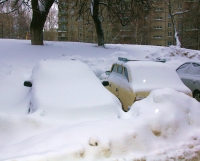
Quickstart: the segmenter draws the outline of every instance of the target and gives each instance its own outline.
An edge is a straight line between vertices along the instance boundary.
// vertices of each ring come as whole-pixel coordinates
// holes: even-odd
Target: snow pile
[[[176,46],[171,46],[167,47],[163,47],[159,50],[153,53],[152,53],[148,56],[145,57],[148,58],[165,58],[167,60],[171,60],[175,59],[176,60],[178,59],[183,61],[186,60],[191,61],[191,59],[194,60],[198,60],[199,62],[200,58],[200,52],[196,50],[192,50],[183,48],[180,48]]]
[[[125,119],[112,119],[87,122],[55,128],[51,131],[33,136],[18,144],[14,144],[5,146],[1,146],[0,150],[1,154],[0,159],[5,160],[8,158],[14,158],[21,161],[44,160],[70,160],[84,160],[88,161],[97,160],[135,160],[159,160],[168,160],[172,159],[179,160],[185,160],[200,159],[200,111],[199,104],[197,101],[182,93],[177,92],[171,89],[154,90],[147,98],[134,104],[129,112],[124,114],[130,116]]]
[[[156,90],[151,92],[149,96],[145,99],[134,104],[129,112],[129,114],[139,122],[141,123],[138,130],[142,129],[146,131],[144,134],[148,136],[148,140],[144,136],[143,141],[149,142],[145,146],[148,150],[157,149],[156,155],[160,154],[160,159],[157,155],[157,159],[165,160],[172,159],[178,160],[182,159],[185,160],[200,159],[200,143],[200,107],[199,103],[195,99],[191,98],[186,95],[182,93],[177,92],[171,89],[165,89],[161,90]],[[168,153],[170,148],[174,149],[174,155],[173,152]],[[178,151],[178,146],[182,150]],[[153,156],[155,157],[155,153]]]
[[[106,71],[110,70],[113,63],[117,61],[118,59],[118,57],[126,57],[130,59],[136,59],[136,57],[132,55],[127,53],[128,52],[118,51],[117,51],[113,53],[107,58],[108,57],[101,57],[101,54],[100,57],[93,57],[95,58],[90,57],[86,57],[79,55],[64,55],[58,58],[63,59],[69,59],[69,60],[73,59],[78,60],[88,65],[92,70],[98,78]]]

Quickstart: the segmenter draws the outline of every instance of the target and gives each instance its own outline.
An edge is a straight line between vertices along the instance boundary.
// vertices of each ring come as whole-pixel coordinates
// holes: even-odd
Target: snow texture
[[[152,58],[167,58],[167,64],[175,70],[181,63],[192,60],[199,61],[200,57],[199,51],[180,48],[174,46],[166,47],[135,45],[106,44],[106,49],[100,48],[93,44],[66,42],[45,42],[45,46],[31,46],[29,41],[0,39],[0,78],[0,149],[0,160],[5,161],[44,161],[48,160],[53,161],[111,161],[166,160],[200,160],[200,103],[188,96],[171,88],[164,88],[152,91],[147,98],[133,104],[128,113],[121,110],[119,101],[101,85],[100,80],[94,76],[100,77],[104,71],[109,70],[113,62],[117,62],[117,56],[126,57],[130,59],[137,58],[137,59]],[[32,89],[22,85],[25,80],[30,80],[33,84]],[[31,113],[28,113],[31,103],[36,107]],[[99,112],[105,116],[96,116]],[[64,97],[65,94],[70,98]]]

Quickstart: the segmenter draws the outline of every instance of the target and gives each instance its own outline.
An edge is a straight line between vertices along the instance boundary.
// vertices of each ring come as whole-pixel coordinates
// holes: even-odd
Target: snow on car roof
[[[129,61],[123,64],[128,70],[131,75],[131,82],[130,82],[132,87],[135,92],[151,91],[155,89],[163,88],[168,87],[168,88],[172,88],[178,91],[190,94],[191,92],[182,82],[176,72],[168,65],[164,63],[151,61]]]

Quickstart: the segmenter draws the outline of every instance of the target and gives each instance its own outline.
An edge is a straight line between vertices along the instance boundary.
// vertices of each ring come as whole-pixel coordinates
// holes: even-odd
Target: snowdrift
[[[1,146],[0,151],[1,154],[0,159],[3,160],[14,158],[21,161],[44,160],[48,160],[85,160],[89,161],[96,160],[139,160],[168,160],[172,159],[179,160],[186,160],[199,159],[200,149],[200,113],[199,102],[192,98],[169,88],[152,91],[151,93],[147,98],[137,102],[133,105],[128,113],[125,113],[127,119],[105,120],[101,120],[93,122],[85,122],[69,126],[63,126],[41,134],[39,134],[29,138],[22,142],[10,145]]]

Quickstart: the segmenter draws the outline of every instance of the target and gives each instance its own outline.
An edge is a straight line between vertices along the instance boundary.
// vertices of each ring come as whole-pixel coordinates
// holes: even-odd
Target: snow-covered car
[[[111,92],[117,97],[118,97],[122,104],[123,109],[124,111],[128,111],[130,106],[136,101],[140,100],[148,96],[151,91],[156,89],[167,88],[171,88],[176,90],[177,91],[182,92],[190,96],[192,96],[190,89],[183,84],[178,75],[171,67],[164,63],[160,62],[160,60],[157,62],[149,60],[140,60],[142,61],[134,60],[129,60],[125,58],[120,58],[118,59],[120,60],[113,64],[111,68],[111,72],[108,78],[108,83],[110,84],[106,87]],[[106,84],[106,81],[104,81],[104,84]]]
[[[103,86],[99,80],[92,71],[87,65],[77,60],[67,60],[59,59],[55,60],[45,60],[41,61],[33,68],[32,77],[30,81],[25,81],[23,85],[31,87],[30,96],[30,104],[29,113],[33,114],[37,113],[42,116],[47,115],[53,118],[59,117],[63,117],[63,120],[70,122],[84,121],[93,120],[113,118],[118,118],[118,110],[121,109],[121,104],[117,98],[106,89]]]
[[[198,62],[187,62],[185,63],[184,63],[177,68],[176,71],[185,85],[192,91],[193,96],[196,100],[200,102],[200,63]]]

